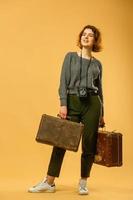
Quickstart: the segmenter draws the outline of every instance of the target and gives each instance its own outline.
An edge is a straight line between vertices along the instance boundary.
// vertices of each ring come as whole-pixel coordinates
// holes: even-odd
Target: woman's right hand
[[[60,106],[59,114],[62,119],[66,119],[67,115],[67,106]]]

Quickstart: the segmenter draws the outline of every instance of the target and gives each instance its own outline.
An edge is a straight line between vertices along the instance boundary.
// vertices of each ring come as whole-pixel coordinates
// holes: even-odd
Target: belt
[[[98,95],[98,90],[87,88],[87,93],[90,95]],[[72,89],[70,89],[68,90],[68,94],[72,95],[76,95],[74,94],[78,95],[78,92],[76,88]]]
[[[87,93],[91,95],[98,95],[98,91],[93,89],[87,89]]]

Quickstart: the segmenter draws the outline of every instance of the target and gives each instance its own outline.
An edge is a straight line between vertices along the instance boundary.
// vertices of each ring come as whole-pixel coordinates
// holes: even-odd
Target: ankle
[[[87,180],[88,177],[80,177],[80,180]]]
[[[56,178],[52,176],[48,176],[47,175],[46,180],[49,185],[53,185],[54,183],[54,179]]]
[[[80,178],[79,183],[80,186],[86,187],[87,183],[87,178]]]

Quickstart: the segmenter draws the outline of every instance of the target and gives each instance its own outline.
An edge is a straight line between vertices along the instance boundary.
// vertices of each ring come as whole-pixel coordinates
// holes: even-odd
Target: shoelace
[[[51,185],[46,182],[48,181],[43,179],[42,181],[32,187],[40,186],[44,183],[47,183],[49,186],[54,187],[55,185],[55,183],[54,183]]]
[[[79,188],[84,190],[87,191],[87,188],[85,187],[81,187]]]

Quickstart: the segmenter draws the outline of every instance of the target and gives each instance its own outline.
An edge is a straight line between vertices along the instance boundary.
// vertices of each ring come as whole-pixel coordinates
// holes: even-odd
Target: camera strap
[[[79,83],[79,89],[80,87],[81,80],[82,68],[82,52],[81,50],[80,63],[80,70]],[[88,70],[91,63],[91,59],[90,57],[89,63],[87,67],[86,80],[86,87],[87,89],[88,77]]]

